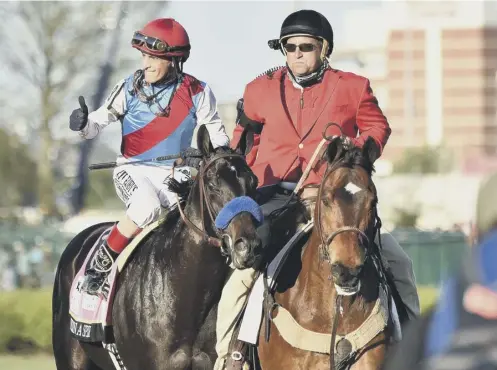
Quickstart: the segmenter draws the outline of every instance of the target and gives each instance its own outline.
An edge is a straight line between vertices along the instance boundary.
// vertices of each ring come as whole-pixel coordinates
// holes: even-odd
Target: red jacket
[[[391,132],[388,122],[378,105],[368,79],[354,74],[332,69],[326,71],[321,82],[303,89],[294,86],[287,73],[286,67],[271,74],[265,74],[247,85],[244,94],[244,111],[247,117],[264,125],[260,135],[255,135],[253,148],[247,157],[249,165],[259,179],[259,186],[273,185],[281,181],[297,182],[322,138],[322,133],[326,125],[331,122],[339,124],[346,135],[352,138],[355,144],[361,146],[369,136],[375,139],[382,151]],[[326,168],[325,163],[321,162],[314,166],[304,184],[319,184]],[[233,148],[238,143],[243,127],[236,126],[232,141]],[[331,126],[327,132],[327,136],[340,134],[338,128]]]

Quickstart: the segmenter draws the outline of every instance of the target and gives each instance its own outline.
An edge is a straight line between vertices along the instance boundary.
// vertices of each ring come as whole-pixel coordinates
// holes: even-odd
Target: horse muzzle
[[[244,269],[253,267],[256,261],[259,254],[261,253],[262,245],[261,239],[257,237],[253,238],[239,237],[235,241],[230,249],[231,251],[231,258],[234,266],[238,269]]]
[[[363,265],[353,268],[347,267],[340,263],[335,263],[331,265],[331,272],[337,293],[337,294],[346,296],[353,295],[358,293],[360,289],[360,274],[362,270]]]

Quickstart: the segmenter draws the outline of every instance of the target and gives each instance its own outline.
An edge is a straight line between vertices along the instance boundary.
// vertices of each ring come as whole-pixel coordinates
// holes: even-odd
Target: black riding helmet
[[[313,10],[299,10],[289,15],[284,21],[281,27],[280,35],[279,39],[268,40],[269,47],[275,50],[279,50],[283,52],[282,48],[282,44],[286,38],[295,35],[307,35],[315,37],[324,41],[322,45],[327,47],[325,54],[326,58],[331,55],[333,48],[333,30],[328,20],[321,14]]]

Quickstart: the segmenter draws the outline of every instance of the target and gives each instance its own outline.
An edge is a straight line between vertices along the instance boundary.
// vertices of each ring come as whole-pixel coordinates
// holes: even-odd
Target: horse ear
[[[377,143],[376,142],[373,138],[369,136],[363,146],[362,151],[363,156],[369,159],[371,164],[373,164],[380,155],[380,150]]]
[[[207,127],[205,125],[201,125],[198,130],[197,137],[197,147],[202,153],[204,157],[206,157],[210,155],[210,154],[214,152],[214,150]]]
[[[333,138],[329,144],[328,145],[326,152],[326,157],[329,163],[333,163],[334,161],[340,157],[343,151],[343,147],[342,140],[340,136],[336,136],[338,137]]]
[[[236,152],[244,156],[248,155],[252,149],[254,144],[254,132],[248,128],[244,128],[244,129],[240,137],[240,139],[236,147]]]

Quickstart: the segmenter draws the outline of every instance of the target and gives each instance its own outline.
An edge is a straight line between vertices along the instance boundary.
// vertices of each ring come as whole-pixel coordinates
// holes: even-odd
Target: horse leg
[[[216,333],[215,333],[217,313],[217,304],[210,311],[206,318],[202,327],[201,328],[194,346],[194,350],[192,360],[192,370],[212,370],[217,356],[215,349],[216,339]]]
[[[54,341],[54,355],[57,370],[103,370],[94,363],[90,359],[83,349],[80,343],[76,340],[72,338],[67,338],[66,340]]]

